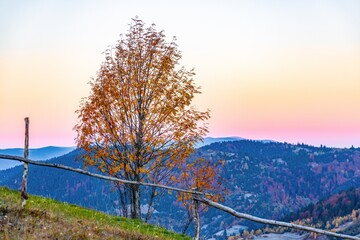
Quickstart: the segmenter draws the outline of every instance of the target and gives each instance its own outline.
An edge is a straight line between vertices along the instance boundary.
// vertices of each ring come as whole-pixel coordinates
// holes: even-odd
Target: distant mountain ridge
[[[75,146],[71,147],[47,146],[48,147],[36,148],[29,148],[29,159],[36,160],[42,160],[40,161],[46,160],[66,154],[70,152],[76,148]],[[203,142],[198,142],[196,145],[196,149],[212,143],[219,142],[235,141],[242,140],[247,140],[244,138],[239,137],[233,136],[235,137],[206,137]],[[4,149],[0,149],[0,154],[13,155],[22,157],[24,153],[23,152],[23,148],[8,148]],[[17,166],[23,163],[0,159],[0,170],[3,170]]]
[[[210,144],[220,142],[218,143],[225,142],[238,141],[242,140],[257,141],[265,143],[274,142],[276,141],[270,140],[253,140],[240,137],[234,136],[230,136],[232,137],[206,137],[203,142],[199,142],[196,144],[196,148],[199,148]]]
[[[226,142],[233,141],[244,140],[246,139],[239,137],[233,136],[231,137],[206,137],[203,142],[199,142],[196,144],[196,148],[198,148],[217,142]]]
[[[29,151],[29,159],[36,160],[46,160],[66,154],[70,152],[76,148],[74,147],[65,147],[47,146],[49,147],[37,148],[30,148]],[[6,149],[0,149],[0,154],[19,156],[23,157],[24,153],[24,152],[23,148],[10,148]],[[0,170],[2,170],[14,167],[23,164],[19,162],[0,159]]]

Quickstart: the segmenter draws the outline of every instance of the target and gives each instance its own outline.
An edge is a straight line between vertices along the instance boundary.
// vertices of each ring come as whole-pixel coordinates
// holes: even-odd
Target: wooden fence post
[[[28,168],[28,163],[26,162],[24,162],[24,167],[22,183],[21,188],[21,207],[24,208],[26,204],[26,200],[28,199],[27,190],[27,186]],[[29,136],[29,118],[27,117],[23,120],[25,120],[25,139],[24,154],[24,158],[27,159],[28,159],[28,154]]]
[[[200,225],[199,208],[199,202],[196,198],[196,196],[199,194],[195,193],[199,190],[197,188],[193,188],[192,198],[193,206],[193,216],[195,228],[194,240],[199,240],[200,238]]]

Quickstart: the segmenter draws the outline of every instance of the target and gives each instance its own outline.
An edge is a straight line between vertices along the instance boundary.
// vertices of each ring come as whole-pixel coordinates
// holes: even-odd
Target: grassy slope
[[[60,202],[50,199],[31,195],[27,202],[26,208],[22,210],[19,208],[20,196],[19,192],[0,187],[0,239],[103,239],[176,239],[192,239],[189,237],[173,233],[163,228],[143,223],[139,221],[109,215],[99,212]]]

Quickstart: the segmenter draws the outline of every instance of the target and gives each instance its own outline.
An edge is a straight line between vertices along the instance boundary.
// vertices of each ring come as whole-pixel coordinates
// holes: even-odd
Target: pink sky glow
[[[103,51],[118,41],[120,33],[125,33],[132,18],[137,15],[148,24],[156,23],[158,30],[163,29],[168,37],[177,36],[179,48],[184,54],[180,63],[188,68],[195,67],[195,82],[202,87],[202,94],[195,97],[194,104],[201,110],[210,109],[209,136],[215,137],[236,136],[252,139],[268,139],[292,143],[304,143],[317,146],[323,145],[335,147],[360,147],[360,1],[352,0],[337,1],[333,0],[275,1],[246,0],[202,1],[151,1],[123,2],[110,0],[100,1],[20,1],[0,1],[0,149],[24,146],[24,117],[30,117],[30,147],[57,146],[74,146],[75,133],[72,129],[77,122],[75,111],[79,107],[80,99],[89,95],[89,80],[95,76],[104,57]]]

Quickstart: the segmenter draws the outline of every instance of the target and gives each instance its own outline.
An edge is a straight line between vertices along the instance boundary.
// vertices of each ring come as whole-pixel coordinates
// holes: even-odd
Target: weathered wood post
[[[199,208],[199,201],[195,198],[199,195],[196,193],[198,190],[198,188],[193,188],[192,191],[193,191],[192,195],[193,209],[193,216],[195,228],[195,232],[194,237],[195,240],[199,240],[200,238],[200,225]]]
[[[21,188],[21,207],[24,208],[26,204],[26,200],[28,199],[27,190],[27,186],[28,168],[28,163],[26,162],[24,162],[24,167],[22,183]],[[25,139],[24,154],[24,158],[27,159],[28,159],[28,154],[29,136],[29,118],[27,117],[23,120],[25,120]]]

